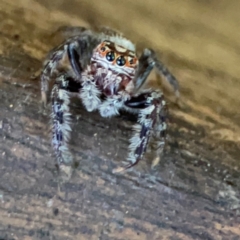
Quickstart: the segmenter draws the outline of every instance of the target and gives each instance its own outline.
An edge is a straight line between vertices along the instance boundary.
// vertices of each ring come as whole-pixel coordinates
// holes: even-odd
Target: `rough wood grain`
[[[222,0],[211,1],[177,0],[167,1],[151,0],[125,1],[63,0],[48,1],[44,0],[0,0],[0,167],[0,239],[28,240],[33,239],[127,240],[196,239],[210,240],[231,239],[240,239],[240,118],[239,108],[240,100],[239,58],[240,41],[239,22],[239,1],[232,0],[231,4]],[[138,43],[140,48],[149,46],[157,50],[163,60],[180,81],[182,97],[180,109],[171,104],[171,122],[167,148],[164,156],[155,170],[151,170],[151,154],[131,171],[121,175],[112,174],[112,169],[120,165],[127,154],[128,139],[131,134],[131,119],[127,116],[110,119],[103,119],[96,113],[87,113],[77,101],[72,104],[75,114],[75,129],[72,147],[79,165],[69,181],[59,186],[57,179],[48,136],[48,116],[41,113],[39,103],[40,99],[39,80],[30,78],[41,66],[41,61],[49,49],[62,39],[59,33],[51,35],[59,27],[64,25],[81,25],[88,26],[107,25],[120,30]]]

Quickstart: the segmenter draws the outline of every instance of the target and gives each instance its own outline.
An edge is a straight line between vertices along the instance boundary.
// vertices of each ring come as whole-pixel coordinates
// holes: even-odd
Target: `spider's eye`
[[[111,51],[106,54],[106,59],[111,62],[115,59],[115,56],[113,51]]]
[[[103,52],[107,49],[105,47],[101,47],[100,51],[101,50]]]
[[[123,56],[119,56],[121,57],[118,57],[116,61],[117,65],[122,66],[124,66],[126,62],[124,57]]]
[[[135,63],[134,62],[132,58],[131,58],[129,62],[131,64]]]

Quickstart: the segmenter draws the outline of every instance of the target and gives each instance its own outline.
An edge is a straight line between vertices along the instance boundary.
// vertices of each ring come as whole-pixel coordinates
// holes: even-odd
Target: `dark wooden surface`
[[[39,239],[122,240],[201,239],[205,240],[240,239],[240,115],[239,111],[240,97],[239,61],[240,35],[238,28],[240,21],[238,10],[240,6],[239,1],[208,1],[180,0],[166,1],[152,0],[148,1],[72,0],[39,1],[35,0],[0,0],[0,172],[0,240],[16,239],[22,240]],[[75,128],[72,147],[79,165],[70,180],[60,185],[55,170],[48,133],[48,116],[40,111],[40,97],[39,80],[30,77],[41,67],[41,62],[48,50],[62,39],[59,33],[51,35],[59,27],[65,25],[81,25],[88,26],[107,25],[118,29],[126,34],[141,47],[147,46],[156,49],[162,59],[179,80],[181,87],[181,108],[174,106],[169,98],[171,121],[167,147],[159,165],[151,171],[151,153],[131,171],[121,174],[113,174],[112,170],[121,165],[127,155],[128,140],[131,135],[132,121],[128,115],[110,119],[103,119],[96,113],[87,113],[78,101],[73,102]]]

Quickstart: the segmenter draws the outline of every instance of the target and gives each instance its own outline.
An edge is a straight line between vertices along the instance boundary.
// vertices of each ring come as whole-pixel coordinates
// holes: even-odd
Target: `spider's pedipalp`
[[[123,91],[119,91],[121,92],[118,92],[118,95],[110,96],[105,99],[101,104],[99,108],[100,115],[103,117],[110,117],[114,116],[119,115],[119,110],[123,108],[125,103],[129,98],[130,100],[130,96],[127,92]]]
[[[100,100],[100,95],[101,93],[96,84],[93,80],[93,78],[91,74],[91,70],[92,69],[88,68],[89,70],[84,72],[82,75],[82,80],[81,78],[82,84],[82,88],[80,92],[79,96],[81,99],[83,104],[87,110],[87,111],[92,112],[92,111],[97,109],[101,101]]]
[[[101,116],[104,117],[110,117],[114,116],[119,115],[119,109],[122,108],[123,102],[121,99],[122,98],[112,97],[108,97],[100,106],[99,111]]]

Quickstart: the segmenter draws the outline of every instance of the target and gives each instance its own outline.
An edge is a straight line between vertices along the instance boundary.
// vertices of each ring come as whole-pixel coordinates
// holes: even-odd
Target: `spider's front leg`
[[[42,101],[45,107],[47,103],[47,93],[49,90],[49,83],[51,79],[55,79],[59,76],[61,72],[66,72],[71,65],[72,65],[74,71],[78,73],[79,72],[80,72],[78,65],[76,68],[72,62],[73,62],[74,55],[73,46],[77,45],[73,42],[72,44],[67,44],[62,46],[57,50],[52,52],[45,61],[44,64],[44,68],[41,74],[41,91]]]
[[[42,101],[46,106],[48,86],[50,79],[54,79],[55,80],[51,95],[52,107],[52,143],[55,153],[57,159],[57,163],[59,166],[63,164],[70,165],[73,163],[73,158],[68,148],[68,144],[70,136],[71,126],[70,112],[69,105],[71,93],[77,93],[79,97],[85,99],[82,95],[86,94],[90,95],[88,103],[97,98],[91,98],[93,89],[92,82],[88,79],[84,78],[84,70],[88,64],[89,64],[92,52],[98,42],[94,35],[88,32],[87,32],[80,36],[78,36],[70,39],[62,45],[50,53],[43,69],[41,77],[41,81]]]
[[[158,60],[154,56],[154,52],[146,48],[139,59],[139,65],[135,77],[134,81],[135,87],[135,96],[132,97],[124,103],[126,111],[133,112],[139,111],[138,122],[134,127],[135,132],[133,136],[130,140],[129,153],[128,160],[130,163],[124,168],[119,168],[113,171],[115,172],[119,172],[124,170],[130,168],[138,163],[141,159],[146,150],[149,140],[154,140],[155,155],[154,160],[152,166],[156,165],[160,159],[160,155],[163,150],[165,142],[165,138],[167,126],[166,122],[167,114],[167,110],[166,103],[161,92],[155,91],[146,91],[140,94],[138,92],[144,84],[153,68],[156,66]]]
[[[136,75],[135,82],[136,87],[135,92],[137,92],[144,84],[151,70],[152,70],[154,66],[159,75],[163,76],[167,82],[171,85],[174,90],[177,101],[180,96],[179,89],[179,85],[177,80],[173,75],[167,68],[159,59],[156,54],[152,49],[144,49],[143,53],[139,59],[139,64],[138,71]]]
[[[51,114],[52,122],[52,145],[54,149],[57,161],[58,167],[62,164],[68,165],[72,165],[73,161],[73,157],[69,150],[68,146],[68,142],[70,137],[71,125],[71,116],[69,107],[70,99],[70,94],[75,92],[76,93],[80,92],[81,87],[81,83],[66,75],[67,74],[63,74],[56,78],[55,83],[53,87],[51,96],[52,110],[52,116]]]
[[[63,44],[56,49],[50,51],[47,58],[44,63],[44,67],[41,76],[41,86],[42,102],[46,107],[47,101],[47,93],[49,89],[49,83],[51,79],[56,79],[61,72],[71,72],[71,75],[75,77],[76,79],[80,80],[83,69],[89,64],[92,52],[98,43],[99,40],[95,38],[95,36],[91,34],[91,32],[86,31],[81,35],[71,38]]]
[[[67,165],[71,165],[73,161],[72,156],[68,148],[68,143],[70,136],[71,126],[70,111],[69,107],[70,97],[70,92],[79,92],[81,85],[80,80],[74,80],[73,76],[80,76],[80,65],[75,64],[79,59],[74,50],[78,43],[73,41],[72,43],[64,45],[59,47],[59,49],[51,53],[48,58],[45,62],[45,65],[41,75],[41,84],[42,102],[46,107],[47,101],[47,94],[49,86],[49,82],[53,77],[55,80],[51,93],[52,115],[51,113],[52,131],[52,144],[55,154],[58,167],[63,163]],[[74,74],[68,74],[67,72],[71,73],[71,68],[73,73]]]
[[[159,74],[163,76],[169,84],[173,87],[177,101],[180,96],[179,89],[179,84],[177,80],[164,64],[162,63],[156,55],[156,54],[152,49],[151,51],[151,56],[155,63],[155,67]]]
[[[138,118],[138,123],[134,125],[133,129],[134,131],[134,135],[130,140],[128,160],[130,162],[127,166],[123,168],[121,167],[113,171],[115,172],[119,172],[127,169],[132,167],[138,163],[142,159],[143,155],[146,151],[147,146],[150,140],[154,140],[154,149],[155,155],[153,164],[155,165],[157,160],[159,162],[160,156],[164,148],[167,125],[166,123],[167,113],[166,103],[161,92],[154,91],[152,92],[146,92],[134,97],[129,100],[125,102],[126,109],[130,112],[136,112],[137,109],[139,113]]]

